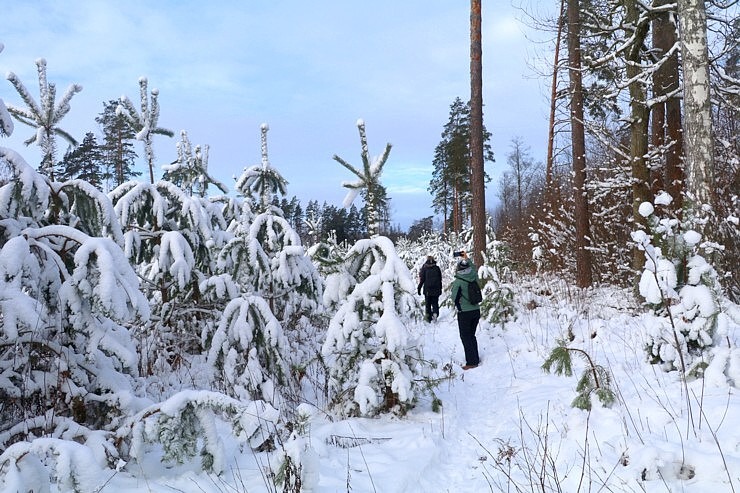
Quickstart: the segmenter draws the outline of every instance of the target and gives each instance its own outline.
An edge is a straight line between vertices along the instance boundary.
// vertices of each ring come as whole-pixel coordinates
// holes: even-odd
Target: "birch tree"
[[[678,7],[682,65],[684,77],[683,82],[684,112],[685,159],[687,190],[697,207],[712,203],[711,197],[714,179],[713,130],[711,110],[708,47],[707,43],[707,22],[705,6],[703,0],[678,0]]]

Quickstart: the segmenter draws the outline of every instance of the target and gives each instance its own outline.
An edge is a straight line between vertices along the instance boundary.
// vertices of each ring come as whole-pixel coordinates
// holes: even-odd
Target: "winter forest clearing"
[[[404,234],[388,228],[388,196],[381,179],[392,145],[372,158],[364,121],[359,119],[360,162],[334,155],[334,161],[354,176],[339,218],[287,201],[288,183],[269,159],[267,123],[260,127],[261,161],[234,178],[233,191],[209,174],[207,146],[193,146],[183,130],[175,163],[158,163],[153,139],[175,135],[159,124],[158,92],[141,77],[139,106],[125,96],[106,102],[97,122],[104,128],[103,145],[91,133],[79,144],[59,126],[80,86],[72,84],[58,101],[43,59],[37,59],[39,98],[12,72],[6,76],[24,105],[0,102],[0,137],[12,135],[18,122],[35,130],[26,143],[42,149],[41,163],[28,163],[20,150],[0,147],[0,491],[15,492],[485,492],[736,492],[740,486],[740,317],[738,272],[738,76],[737,16],[710,16],[714,58],[707,55],[707,14],[697,2],[651,8],[630,2],[578,24],[579,2],[564,2],[557,43],[568,47],[568,68],[554,55],[552,143],[574,159],[549,154],[545,171],[539,174],[517,141],[500,184],[502,207],[484,210],[485,162],[491,159],[473,64],[471,101],[454,100],[437,150],[430,190],[441,225],[426,217]],[[427,320],[419,273],[428,256],[437,260],[442,288],[439,317]],[[480,365],[464,352],[458,321],[469,312],[481,314],[476,333]],[[592,42],[600,24],[617,19],[609,39],[636,48],[598,57]],[[483,298],[479,304],[450,286],[465,286],[464,270],[481,286]],[[471,2],[471,60],[480,37],[479,1]],[[132,146],[141,141],[148,175],[138,181]],[[679,39],[674,24],[660,22],[671,8],[683,27]],[[557,91],[559,71],[569,74],[569,91]],[[60,161],[56,149],[62,139],[73,145]],[[573,109],[556,125],[557,103]],[[682,88],[678,84],[677,48],[682,49]],[[648,28],[658,33],[648,51]]]

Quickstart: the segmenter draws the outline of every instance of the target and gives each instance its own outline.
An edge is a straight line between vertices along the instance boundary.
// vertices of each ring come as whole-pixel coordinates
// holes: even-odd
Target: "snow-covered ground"
[[[682,383],[677,372],[667,373],[647,363],[643,348],[650,317],[637,309],[626,292],[609,288],[581,296],[576,290],[539,284],[536,295],[531,288],[517,293],[518,319],[503,326],[482,325],[477,332],[482,361],[481,367],[462,372],[463,355],[454,314],[444,307],[438,322],[410,327],[423,345],[424,356],[448,366],[452,376],[435,390],[442,403],[441,412],[433,412],[431,400],[425,397],[406,417],[333,421],[317,411],[308,438],[312,449],[303,466],[314,475],[304,483],[317,493],[356,492],[398,493],[419,492],[667,492],[716,493],[740,491],[740,396],[728,379],[740,380],[740,362],[736,351],[733,356],[726,347],[716,348],[714,362],[707,370],[706,378]],[[199,473],[195,464],[164,468],[159,462],[127,466],[137,479],[123,472],[101,481],[100,491],[201,492],[279,492],[266,471],[277,468],[266,455],[229,444],[233,461],[221,477]],[[569,331],[575,337],[569,346],[585,350],[594,363],[609,370],[617,401],[607,409],[594,397],[591,412],[571,407],[578,379],[587,366],[584,359],[574,358],[573,377],[544,373],[541,366],[552,349]],[[733,348],[740,343],[737,325],[731,327],[729,340]]]

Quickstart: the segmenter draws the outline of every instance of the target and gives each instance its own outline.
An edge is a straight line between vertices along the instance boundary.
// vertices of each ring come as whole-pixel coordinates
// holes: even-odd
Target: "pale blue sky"
[[[335,153],[359,167],[360,151],[356,120],[366,121],[370,154],[379,155],[387,142],[394,144],[382,178],[391,199],[393,222],[407,228],[413,221],[432,214],[428,188],[433,153],[455,97],[469,98],[469,2],[442,0],[376,0],[372,2],[275,0],[267,1],[128,1],[90,0],[69,2],[0,0],[0,42],[6,46],[0,57],[0,73],[15,72],[37,98],[38,88],[35,59],[47,59],[49,81],[56,83],[59,97],[72,82],[84,87],[71,101],[71,110],[60,126],[81,140],[86,131],[99,131],[94,119],[102,110],[102,102],[126,95],[138,106],[140,76],[148,77],[150,89],[160,89],[160,125],[176,132],[176,138],[157,137],[154,147],[160,166],[175,159],[180,130],[186,130],[192,144],[210,145],[210,170],[230,187],[244,168],[260,162],[260,123],[270,124],[268,139],[270,161],[289,182],[288,196],[297,195],[305,205],[310,198],[340,206],[347,191],[340,183],[355,178],[331,158]],[[497,177],[505,167],[512,137],[521,136],[537,162],[545,159],[547,113],[546,80],[537,80],[531,68],[538,47],[525,36],[520,12],[507,0],[483,2],[483,60],[485,121],[497,161],[486,168],[495,177],[488,190],[488,207],[495,202]],[[18,123],[13,138],[0,140],[0,145],[18,150],[32,165],[38,162],[38,152],[21,144],[33,130]],[[0,95],[8,104],[22,104],[9,82],[0,85]]]

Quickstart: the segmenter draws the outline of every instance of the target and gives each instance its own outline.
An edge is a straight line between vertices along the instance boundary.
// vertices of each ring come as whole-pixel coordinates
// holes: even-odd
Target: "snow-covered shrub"
[[[125,456],[140,462],[156,450],[150,445],[155,444],[161,445],[162,454],[161,461],[183,463],[200,456],[202,470],[222,473],[227,463],[220,424],[226,424],[236,438],[256,448],[270,439],[279,417],[279,411],[263,401],[237,400],[216,392],[188,390],[177,393],[165,401],[146,408],[130,418],[117,432],[117,441],[122,442]]]
[[[353,276],[349,273],[345,258],[349,249],[344,243],[340,244],[336,242],[336,235],[332,231],[327,239],[311,246],[308,250],[308,254],[320,274],[325,281],[325,288],[323,292],[323,306],[330,315],[334,314],[340,305],[346,298],[356,282]]]
[[[264,315],[265,320],[275,319],[275,323],[283,327],[287,342],[273,349],[278,351],[282,363],[298,375],[302,375],[319,350],[317,338],[313,327],[314,321],[321,321],[317,314],[321,312],[321,301],[323,282],[310,257],[302,246],[298,235],[278,212],[271,210],[253,217],[249,223],[246,215],[242,216],[243,221],[234,227],[235,236],[221,251],[218,258],[219,269],[232,281],[237,292],[248,298],[259,298],[264,304],[266,311]],[[287,373],[280,376],[282,385],[286,386],[288,377]]]
[[[40,438],[30,442],[19,442],[8,447],[0,456],[0,491],[11,492],[49,492],[51,484],[55,485],[58,491],[81,492],[101,491],[109,477],[98,459],[93,446],[59,438]]]
[[[289,369],[283,358],[288,344],[279,321],[275,318],[266,301],[258,296],[243,296],[234,299],[227,305],[213,337],[208,355],[208,363],[214,372],[214,381],[228,394],[243,400],[263,400],[282,407],[283,401],[282,390],[289,386]]]
[[[408,332],[406,325],[421,313],[415,296],[416,284],[409,270],[396,253],[391,241],[385,237],[359,240],[347,253],[348,273],[354,277],[354,286],[331,320],[322,351],[328,369],[330,381],[330,396],[334,409],[342,416],[371,416],[384,411],[402,415],[415,404],[419,390],[418,377],[421,373],[421,350]]]
[[[200,284],[215,272],[215,254],[231,236],[219,205],[205,198],[191,196],[173,184],[165,181],[149,184],[131,181],[121,185],[110,193],[116,216],[124,229],[124,250],[128,259],[145,282],[144,289],[154,315],[150,323],[136,331],[143,351],[142,370],[146,373],[168,373],[180,363],[185,353],[196,353],[202,350],[200,334],[212,332],[223,305],[213,304],[213,300],[203,300],[200,291]]]
[[[450,243],[443,238],[440,232],[434,231],[430,231],[422,234],[417,240],[412,242],[403,238],[396,243],[396,247],[399,256],[413,272],[417,272],[428,256],[433,256],[443,272],[447,270],[450,265],[454,264],[455,259],[452,256],[452,252],[456,250]]]
[[[262,125],[262,164],[246,169],[237,181],[236,188],[244,197],[245,206],[242,215],[229,226],[233,237],[218,254],[218,271],[230,274],[240,287],[243,294],[256,294],[267,300],[274,315],[287,326],[291,326],[299,319],[316,310],[320,303],[323,285],[317,270],[301,244],[300,237],[283,216],[280,209],[271,205],[270,198],[279,193],[285,193],[286,182],[270,164],[267,157],[266,138],[267,125]],[[260,211],[256,216],[251,212],[255,208]]]
[[[719,318],[722,312],[734,312],[731,308],[732,303],[723,295],[715,269],[707,261],[705,255],[721,247],[703,239],[701,234],[692,228],[692,221],[655,217],[653,204],[645,202],[639,208],[640,213],[649,220],[650,233],[640,230],[633,232],[632,237],[638,248],[645,252],[645,266],[639,281],[639,293],[659,318],[657,323],[649,324],[646,348],[651,362],[660,364],[667,370],[679,369],[688,372],[694,369],[700,372],[704,364],[703,359],[708,349],[715,345],[721,335],[717,330]],[[663,193],[655,197],[656,206],[670,203],[671,197]]]
[[[107,216],[113,207],[84,183],[50,184],[14,153],[0,148],[0,154],[8,164],[14,178],[0,188],[0,315],[3,322],[0,331],[0,390],[3,403],[1,421],[5,424],[0,435],[0,446],[53,430],[74,429],[77,440],[89,436],[89,428],[109,429],[130,410],[138,361],[137,349],[127,328],[128,324],[148,320],[149,308],[139,289],[139,282],[117,242],[122,236],[114,217]],[[105,234],[105,238],[88,236],[83,230]],[[90,207],[77,207],[82,201]],[[70,224],[54,224],[63,220]]]
[[[514,291],[510,283],[511,275],[511,263],[508,246],[503,242],[495,239],[495,235],[492,228],[488,229],[486,251],[483,265],[479,267],[478,274],[482,284],[483,300],[480,305],[481,317],[493,325],[503,324],[513,318],[515,314],[514,301]]]
[[[282,487],[284,493],[296,493],[313,491],[318,483],[318,456],[310,444],[310,423],[314,413],[313,409],[306,404],[302,404],[298,407],[289,437],[281,444],[280,453],[280,464],[275,476],[276,483]]]

